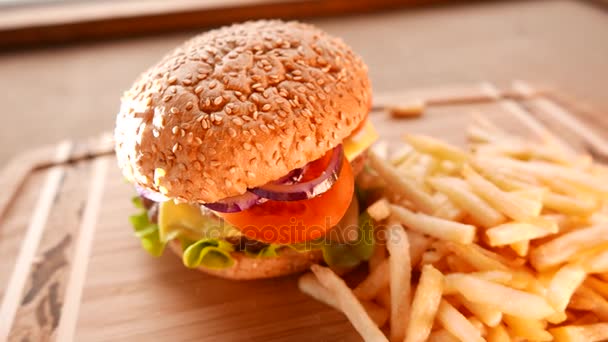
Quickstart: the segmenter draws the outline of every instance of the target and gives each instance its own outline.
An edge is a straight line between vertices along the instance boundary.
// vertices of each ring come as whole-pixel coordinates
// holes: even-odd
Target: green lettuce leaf
[[[140,238],[142,247],[149,253],[154,256],[161,256],[165,247],[165,243],[161,242],[159,235],[158,225],[154,224],[149,221],[147,213],[139,197],[134,197],[132,201],[136,208],[140,209],[140,213],[129,217],[130,222],[134,228],[135,235]]]
[[[229,254],[234,251],[233,245],[223,240],[211,239],[202,239],[187,245],[183,252],[182,259],[184,265],[189,268],[195,268],[202,266],[212,269],[219,269],[231,267],[234,263],[233,258]]]

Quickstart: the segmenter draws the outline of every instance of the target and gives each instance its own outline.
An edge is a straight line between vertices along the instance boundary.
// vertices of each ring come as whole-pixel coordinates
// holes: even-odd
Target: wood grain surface
[[[77,144],[62,143],[54,147],[54,154],[58,164],[41,167],[27,174],[16,196],[0,192],[0,198],[10,205],[0,217],[0,310],[2,314],[0,340],[7,338],[11,341],[183,341],[187,340],[234,341],[349,341],[360,339],[342,314],[298,293],[295,276],[266,280],[238,282],[215,278],[183,267],[180,260],[170,253],[154,258],[146,254],[133,234],[127,218],[135,211],[129,200],[135,191],[124,180],[107,150],[95,149],[99,156],[67,163],[61,162],[74,153],[82,153]],[[406,131],[427,134],[461,145],[465,143],[465,129],[472,113],[481,114],[506,130],[532,138],[551,138],[584,154],[592,150],[605,159],[606,135],[589,138],[589,130],[570,109],[558,104],[547,95],[536,93],[530,84],[519,82],[511,89],[501,89],[490,83],[402,93],[378,94],[374,103],[396,104],[414,99],[427,103],[424,115],[418,119],[396,120],[379,109],[370,115],[383,140],[395,144]],[[569,125],[553,126],[554,122],[564,122],[556,116],[564,115]],[[511,95],[519,90],[519,96]]]

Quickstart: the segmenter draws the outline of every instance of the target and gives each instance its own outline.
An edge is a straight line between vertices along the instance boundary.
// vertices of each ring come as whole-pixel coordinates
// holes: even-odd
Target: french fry
[[[506,329],[503,324],[498,324],[497,326],[493,327],[490,328],[488,332],[487,339],[488,342],[508,342],[512,341]]]
[[[517,255],[521,257],[525,257],[528,253],[530,245],[528,240],[524,240],[526,241],[520,241],[510,244],[510,246]]]
[[[559,328],[548,329],[553,336],[556,342],[593,342],[606,341],[608,338],[608,323],[595,323],[597,324],[583,325],[576,325],[557,327]]]
[[[453,202],[468,213],[474,221],[483,227],[489,228],[504,222],[506,218],[499,212],[489,205],[472,191],[467,183],[460,179],[453,177],[436,177],[427,181],[438,191],[445,194]]]
[[[592,199],[587,198],[585,199],[571,197],[564,195],[552,193],[546,193],[543,202],[545,208],[569,215],[585,216],[590,215],[596,210],[598,203]]]
[[[468,317],[468,319],[472,326],[479,331],[479,332],[482,337],[486,335],[487,335],[487,329],[485,325],[476,317],[474,316],[470,316],[472,317]]]
[[[440,329],[442,330],[437,330],[433,332],[429,335],[428,342],[457,342],[461,341],[445,329]]]
[[[486,305],[473,302],[470,301],[464,297],[460,295],[459,299],[462,304],[476,317],[484,324],[490,327],[494,327],[498,325],[501,321],[503,316],[501,312],[496,309]]]
[[[585,278],[584,285],[593,290],[600,295],[605,298],[608,299],[608,282],[604,281],[601,280],[592,276]]]
[[[425,265],[422,269],[421,277],[413,299],[408,323],[406,333],[406,342],[424,342],[430,334],[437,311],[441,300],[443,288],[443,275],[431,265]]]
[[[579,187],[584,191],[594,193],[600,196],[605,196],[608,192],[608,185],[599,177],[584,171],[563,166],[540,161],[520,161],[507,158],[484,157],[477,159],[479,163],[491,164],[500,167],[504,167],[520,173],[532,175],[537,177],[550,178],[557,180],[568,182]]]
[[[582,284],[576,291],[571,300],[569,304],[569,308],[581,310],[590,311],[594,313],[599,319],[605,322],[608,322],[608,301],[592,289]]]
[[[530,254],[530,262],[536,269],[541,271],[560,264],[566,261],[577,253],[583,250],[588,249],[608,241],[608,222],[590,227],[573,231],[563,235],[533,249]]]
[[[392,152],[389,159],[394,166],[398,166],[402,163],[409,157],[414,154],[414,148],[409,145],[405,144],[398,147],[400,148]]]
[[[446,262],[451,272],[460,273],[469,273],[474,272],[477,270],[462,259],[453,254],[451,255],[447,255],[446,258]]]
[[[423,234],[413,231],[408,231],[408,237],[410,245],[410,256],[412,265],[418,265],[422,257],[425,252],[431,245],[433,241],[431,238],[426,238]]]
[[[514,337],[519,337],[525,340],[530,341],[549,341],[553,340],[553,336],[549,332],[545,330],[545,325],[542,321],[530,319],[528,319],[510,315],[504,315],[503,319],[507,325],[509,330]]]
[[[434,211],[434,202],[429,194],[419,185],[414,181],[400,176],[398,171],[394,167],[371,151],[368,154],[369,161],[372,168],[380,174],[392,188],[392,190],[398,193],[406,198],[416,205],[421,211],[429,214]]]
[[[389,237],[387,241],[387,248],[389,252],[389,268],[390,278],[389,285],[391,296],[391,310],[390,314],[391,338],[392,341],[400,341],[404,339],[409,315],[411,288],[411,261],[409,251],[409,242],[407,234],[403,228],[399,225],[392,225],[387,228],[387,233]]]
[[[572,296],[576,290],[583,282],[586,276],[586,272],[582,267],[574,265],[566,265],[559,269],[555,274],[548,287],[547,294],[546,296],[548,301],[558,313],[565,310]]]
[[[472,276],[488,281],[493,282],[504,285],[508,285],[512,284],[513,276],[511,273],[503,271],[486,271],[484,272],[478,272],[468,273],[468,275]],[[443,289],[445,295],[453,295],[459,293],[452,280],[452,279],[463,273],[451,273],[444,276],[444,291]]]
[[[542,297],[492,282],[481,279],[473,276],[462,274],[454,274],[449,280],[456,289],[461,294],[470,301],[492,306],[505,314],[509,314],[525,318],[536,319],[542,319],[552,314],[554,310]],[[446,283],[448,279],[446,276]]]
[[[388,287],[389,283],[389,264],[388,259],[384,259],[368,276],[368,277],[361,282],[353,291],[354,295],[361,300],[371,300],[384,288]]]
[[[513,222],[511,223],[505,223],[489,229],[485,231],[490,246],[502,246],[524,241],[528,241],[549,235],[557,233],[557,226],[555,226],[555,231],[552,231],[540,226],[527,223],[517,222]]]
[[[435,217],[419,213],[414,213],[402,207],[391,205],[391,208],[394,218],[410,229],[420,233],[425,234],[444,240],[452,241],[464,244],[472,243],[475,236],[475,232],[476,228],[474,226],[437,218]]]
[[[422,100],[414,100],[405,104],[401,104],[396,106],[392,106],[387,109],[391,116],[395,118],[417,118],[423,115],[425,106],[425,102]]]
[[[478,342],[485,341],[478,330],[467,320],[467,318],[449,303],[445,300],[441,300],[437,314],[437,318],[444,328],[461,341],[469,341],[473,342],[478,341]]]
[[[601,273],[608,272],[608,249],[605,249],[593,255],[588,257],[583,260],[583,266],[587,273]]]
[[[383,198],[370,205],[367,209],[368,214],[376,221],[382,221],[386,219],[390,216],[391,212],[390,206],[388,201],[384,198]]]
[[[433,216],[443,219],[452,221],[456,221],[456,222],[461,220],[466,216],[466,212],[461,209],[454,204],[450,199],[445,199],[442,203],[438,205],[436,210],[434,211]]]
[[[388,341],[382,332],[371,319],[364,308],[341,278],[340,278],[328,268],[317,265],[312,265],[311,269],[321,284],[335,296],[339,306],[353,326],[366,341]]]
[[[302,292],[323,303],[337,310],[341,310],[336,297],[331,292],[321,285],[313,273],[307,273],[300,277],[298,281],[298,287]],[[365,310],[377,326],[381,326],[385,324],[388,318],[388,311],[385,309],[372,302],[366,301],[362,301],[361,304],[365,309]]]
[[[481,253],[479,249],[473,247],[473,245],[465,245],[449,242],[445,243],[446,248],[456,255],[461,258],[475,268],[480,271],[495,271],[495,270],[508,272],[509,268],[504,264],[497,260],[488,256],[488,255]]]
[[[523,221],[531,217],[539,216],[543,203],[521,198],[511,193],[505,192],[492,183],[481,176],[471,168],[465,165],[463,169],[463,175],[475,193],[485,200],[497,210],[509,217],[517,221]]]
[[[414,135],[408,134],[403,139],[417,150],[424,153],[429,154],[441,160],[449,160],[456,163],[461,164],[468,160],[468,154],[464,151],[452,145],[447,144],[439,140],[429,137],[430,136]]]

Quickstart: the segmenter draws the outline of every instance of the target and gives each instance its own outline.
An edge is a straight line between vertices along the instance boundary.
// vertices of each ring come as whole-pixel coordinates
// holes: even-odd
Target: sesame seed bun
[[[322,156],[345,139],[367,115],[372,97],[366,65],[346,44],[312,26],[294,22],[270,21],[254,21],[213,30],[193,38],[180,46],[143,74],[124,95],[116,124],[115,134],[118,162],[126,178],[139,185],[162,193],[169,197],[189,202],[212,202],[244,193],[246,189],[263,185]]]
[[[289,248],[283,248],[278,251],[278,256],[274,257],[252,258],[241,252],[236,252],[230,253],[235,263],[232,267],[224,269],[211,269],[200,266],[197,270],[216,276],[228,279],[239,280],[248,280],[270,278],[289,275],[306,271],[313,264],[319,263],[322,259],[322,254],[321,250],[317,250],[306,252],[301,252],[295,251]],[[181,243],[177,240],[173,240],[169,242],[170,249],[181,258],[182,254]]]

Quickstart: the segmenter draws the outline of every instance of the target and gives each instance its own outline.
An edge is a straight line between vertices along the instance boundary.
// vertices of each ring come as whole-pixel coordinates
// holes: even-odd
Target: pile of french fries
[[[369,263],[369,272],[363,281],[351,288],[330,268],[317,265],[299,279],[299,287],[305,293],[343,312],[365,341],[608,341],[608,168],[595,163],[587,156],[574,154],[550,137],[541,142],[526,141],[510,134],[478,116],[467,132],[470,145],[468,151],[427,136],[407,135],[404,147],[391,154],[381,144],[368,154],[371,169],[357,180],[360,187],[379,190],[381,196],[367,210],[376,223],[376,246]]]

